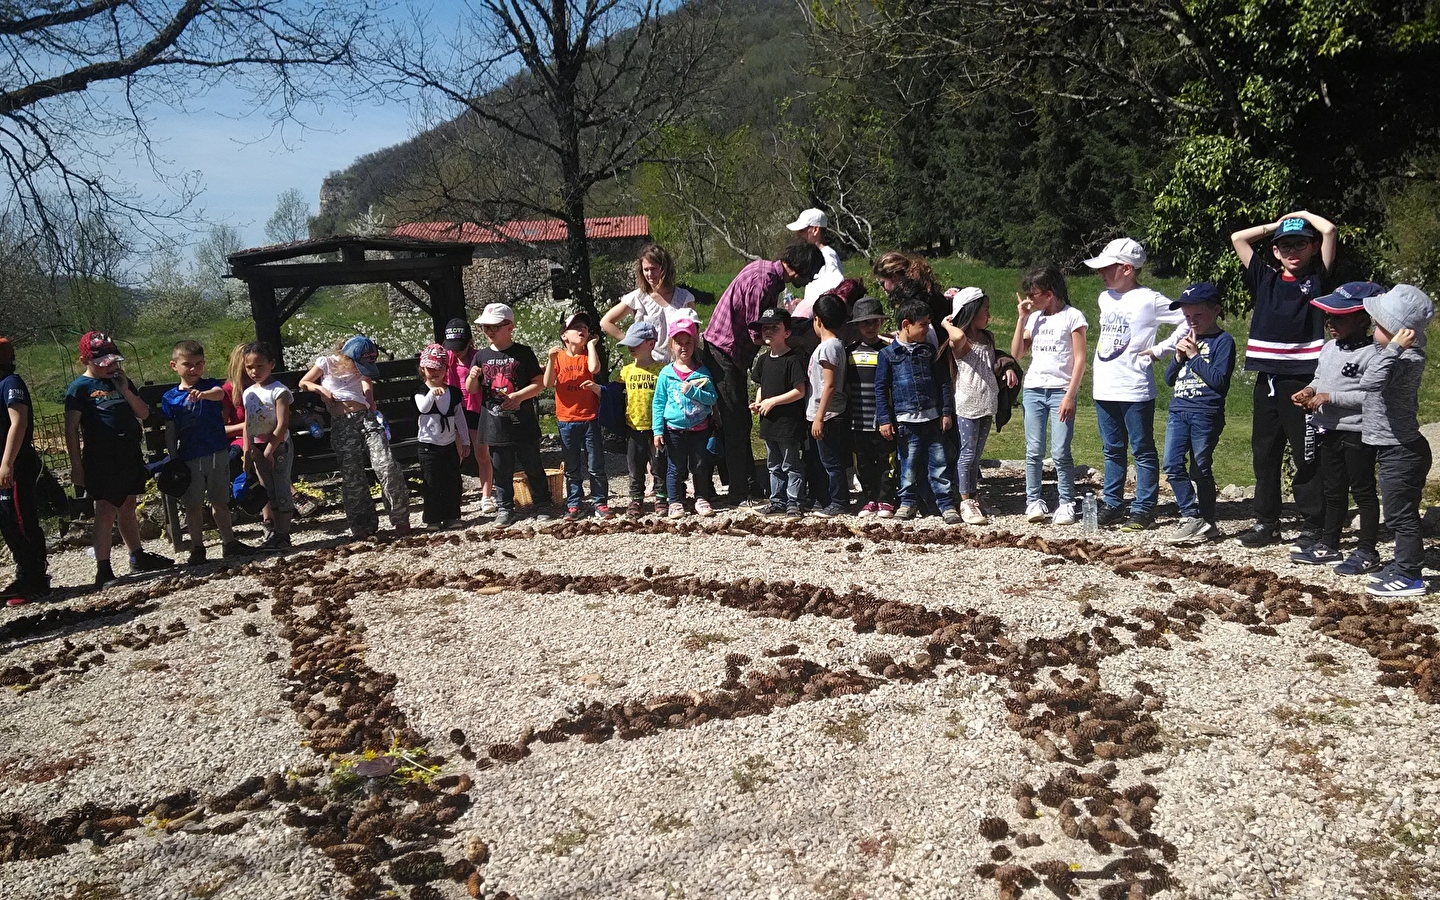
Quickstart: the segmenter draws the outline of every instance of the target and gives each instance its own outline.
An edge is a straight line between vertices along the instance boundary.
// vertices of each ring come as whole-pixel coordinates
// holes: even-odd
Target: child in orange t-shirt
[[[565,315],[561,324],[561,346],[550,348],[543,379],[544,387],[555,389],[556,411],[565,467],[566,493],[565,521],[573,521],[581,517],[584,498],[582,472],[588,465],[591,495],[596,518],[607,519],[612,515],[608,505],[608,479],[606,474],[602,434],[598,419],[601,388],[593,379],[601,371],[597,346],[599,339],[589,313],[574,310]]]

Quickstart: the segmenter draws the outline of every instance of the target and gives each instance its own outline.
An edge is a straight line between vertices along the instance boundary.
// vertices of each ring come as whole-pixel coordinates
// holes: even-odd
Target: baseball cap
[[[695,319],[687,317],[679,317],[670,324],[668,337],[672,338],[680,333],[686,333],[693,337],[698,337],[698,324]]]
[[[773,306],[762,311],[757,321],[749,323],[749,327],[757,330],[766,326],[783,324],[788,329],[793,329],[793,319],[785,310]]]
[[[1215,284],[1208,282],[1200,282],[1191,285],[1184,290],[1179,297],[1170,304],[1170,309],[1175,310],[1185,306],[1203,303],[1218,303],[1220,299],[1220,292]]]
[[[582,309],[573,308],[562,315],[560,331],[563,332],[572,328],[581,323],[585,324],[590,331],[595,331],[596,327],[592,318],[588,312]]]
[[[855,323],[873,320],[883,320],[887,318],[880,300],[867,296],[863,296],[855,302],[852,308],[852,314],[849,321]]]
[[[638,321],[630,325],[624,338],[619,341],[620,345],[633,348],[638,346],[646,341],[658,340],[658,331],[653,324],[642,321]]]
[[[1137,269],[1143,266],[1147,259],[1147,255],[1142,245],[1130,238],[1118,238],[1108,243],[1098,256],[1085,261],[1085,265],[1093,269],[1097,269],[1116,264],[1128,264]]]
[[[481,325],[497,325],[516,320],[511,306],[500,303],[487,304],[475,323]]]
[[[82,362],[95,365],[105,365],[115,362],[122,362],[124,357],[119,354],[117,346],[106,334],[96,331],[91,331],[82,336],[79,345],[79,355]]]
[[[15,349],[13,344],[8,337],[0,337],[0,365],[11,366],[15,365]]]
[[[1290,217],[1281,221],[1280,225],[1271,237],[1272,243],[1285,238],[1299,238],[1318,239],[1320,235],[1307,219],[1300,217]]]
[[[828,218],[824,212],[817,208],[809,208],[802,211],[794,222],[787,224],[787,229],[794,231],[799,231],[812,226],[828,227]]]
[[[472,334],[469,324],[462,318],[453,318],[445,325],[443,345],[444,349],[456,352],[462,351],[472,341]]]
[[[441,369],[447,369],[449,358],[447,349],[443,345],[432,343],[425,348],[420,355],[419,364],[420,368]]]
[[[1332,315],[1342,315],[1364,310],[1364,299],[1385,293],[1386,289],[1381,285],[1367,281],[1345,283],[1331,293],[1311,300],[1310,304]]]
[[[364,376],[372,378],[378,377],[378,369],[376,365],[379,354],[379,350],[376,344],[370,339],[362,335],[355,335],[345,341],[342,346],[341,353],[352,360],[355,364],[358,371]]]

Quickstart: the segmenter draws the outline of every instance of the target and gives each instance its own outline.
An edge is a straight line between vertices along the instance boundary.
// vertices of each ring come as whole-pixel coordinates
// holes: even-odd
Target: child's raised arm
[[[556,359],[561,351],[560,347],[550,347],[547,353],[547,359],[542,378],[542,388],[554,388],[557,382]]]
[[[1321,239],[1320,258],[1323,269],[1326,273],[1332,272],[1338,248],[1338,229],[1332,222],[1320,216],[1303,210],[1288,213],[1281,217],[1281,221],[1287,218],[1302,218],[1311,224],[1319,234]]]
[[[1022,359],[1029,350],[1032,337],[1025,332],[1027,321],[1033,309],[1033,301],[1017,292],[1017,319],[1011,345],[1010,355],[1017,360]]]
[[[588,369],[592,376],[598,375],[601,369],[601,363],[598,350],[598,344],[601,338],[598,335],[590,337],[587,343]]]

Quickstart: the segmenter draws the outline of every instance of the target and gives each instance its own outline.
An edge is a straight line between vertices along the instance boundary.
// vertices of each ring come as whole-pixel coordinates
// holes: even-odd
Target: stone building
[[[435,222],[410,223],[393,228],[392,235],[475,243],[475,264],[463,270],[467,307],[476,311],[491,303],[547,303],[553,299],[553,280],[563,254],[567,229],[561,220],[513,220],[494,227],[471,223]],[[643,247],[650,243],[648,217],[642,215],[586,218],[586,227],[592,261],[603,259],[610,265],[594,265],[592,273],[602,307],[633,287],[629,268]],[[391,289],[391,312],[409,312],[413,307]]]

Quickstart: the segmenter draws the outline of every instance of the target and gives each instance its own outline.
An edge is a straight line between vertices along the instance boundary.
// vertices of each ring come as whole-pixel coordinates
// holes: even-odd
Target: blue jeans
[[[912,508],[916,505],[917,483],[921,476],[921,465],[925,466],[930,489],[940,510],[944,511],[953,508],[954,501],[940,419],[920,423],[895,422],[898,465],[900,472],[899,505]]]
[[[980,480],[980,461],[991,427],[992,417],[986,416],[976,419],[959,417],[954,421],[959,441],[956,468],[956,491],[963,497],[977,492]]]
[[[606,473],[602,434],[598,420],[562,421],[558,425],[565,468],[566,494],[566,504],[568,508],[578,507],[583,500],[583,473],[588,469],[592,499],[596,505],[608,505],[608,478]]]
[[[821,507],[849,507],[849,487],[846,475],[848,456],[849,419],[843,415],[825,421],[822,427],[823,436],[819,441],[809,436],[806,443],[806,468],[811,491],[810,499]],[[813,425],[813,421],[807,421],[807,429]]]
[[[1074,418],[1067,422],[1061,422],[1059,412],[1066,390],[1062,388],[1047,389],[1024,389],[1023,394],[1024,426],[1026,441],[1026,504],[1041,501],[1042,472],[1048,425],[1050,454],[1055,467],[1059,503],[1063,505],[1074,502],[1073,463],[1071,452]]]
[[[770,478],[770,503],[785,506],[799,506],[804,488],[805,475],[801,457],[801,445],[797,443],[782,442],[766,440],[767,456],[767,466]]]
[[[707,451],[707,444],[712,432],[709,428],[697,431],[678,431],[666,428],[664,433],[667,464],[667,491],[670,504],[683,503],[686,498],[686,479],[693,477],[696,496],[713,499],[713,475],[714,457]]]
[[[1097,422],[1102,442],[1104,461],[1104,479],[1103,498],[1107,506],[1117,508],[1123,503],[1127,466],[1127,439],[1135,458],[1136,474],[1136,493],[1130,509],[1131,515],[1152,515],[1156,504],[1159,482],[1159,456],[1153,437],[1154,400],[1142,401],[1096,401]]]
[[[1213,454],[1225,424],[1224,412],[1178,411],[1172,409],[1168,415],[1164,468],[1182,517],[1198,516],[1211,524],[1215,523],[1216,485],[1212,468]],[[1192,462],[1187,471],[1187,454]]]

